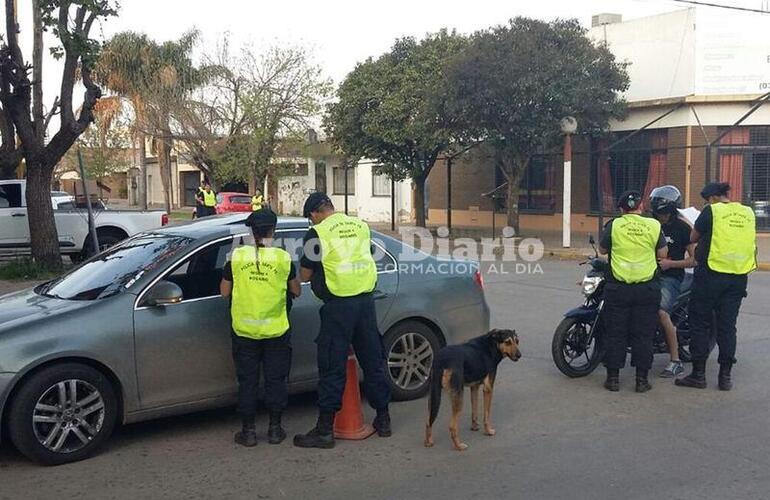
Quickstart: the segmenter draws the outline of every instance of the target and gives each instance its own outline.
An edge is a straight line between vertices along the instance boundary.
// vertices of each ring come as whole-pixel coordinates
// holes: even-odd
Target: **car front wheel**
[[[56,465],[80,460],[90,457],[108,438],[115,426],[118,406],[113,386],[103,374],[89,366],[72,363],[64,363],[44,368],[24,383],[11,402],[9,417],[9,429],[12,441],[19,451],[32,460],[45,465]]]
[[[421,322],[415,321],[406,321],[396,325],[387,332],[383,339],[387,360],[388,379],[394,400],[409,400],[418,398],[424,395],[430,387],[428,383],[434,356],[441,346],[439,339],[433,330]]]

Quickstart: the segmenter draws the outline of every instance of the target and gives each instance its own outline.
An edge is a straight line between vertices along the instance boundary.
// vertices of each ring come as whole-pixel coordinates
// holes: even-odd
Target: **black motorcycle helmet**
[[[681,207],[681,193],[674,185],[665,185],[653,189],[650,194],[650,208],[654,216],[665,214],[676,215],[677,209]]]

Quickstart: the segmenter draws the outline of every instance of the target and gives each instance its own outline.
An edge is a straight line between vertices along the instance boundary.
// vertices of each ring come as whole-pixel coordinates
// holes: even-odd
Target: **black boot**
[[[675,385],[682,387],[705,389],[707,386],[705,375],[705,367],[706,363],[705,360],[692,361],[693,366],[691,374],[684,378],[678,379],[675,380]]]
[[[305,448],[320,448],[327,449],[335,447],[335,441],[333,432],[334,412],[320,412],[316,426],[307,433],[295,435],[293,441],[295,446]]]
[[[730,391],[733,386],[731,378],[731,372],[732,364],[721,364],[718,377],[718,386],[719,390],[724,391]]]
[[[645,393],[652,389],[652,387],[648,380],[648,370],[642,370],[637,367],[636,374],[636,384],[635,389],[637,393]]]
[[[377,410],[377,414],[373,422],[373,427],[377,432],[378,436],[383,437],[390,437],[392,434],[391,424],[388,407],[384,407],[386,408]]]
[[[244,416],[242,420],[242,430],[236,433],[234,437],[235,443],[247,447],[253,447],[257,445],[257,440],[255,426],[255,416]]]
[[[282,415],[281,412],[271,412],[268,430],[268,442],[271,444],[279,444],[284,441],[286,437],[286,433],[282,427],[281,423],[281,419]]]
[[[612,392],[619,392],[619,369],[613,369],[607,368],[607,376],[606,380],[604,384],[605,389]]]

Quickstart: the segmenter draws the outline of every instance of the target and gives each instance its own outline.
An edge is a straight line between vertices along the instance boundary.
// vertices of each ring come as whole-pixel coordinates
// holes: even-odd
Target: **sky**
[[[232,47],[248,42],[257,49],[276,44],[300,44],[312,49],[315,60],[335,82],[340,82],[357,62],[386,52],[396,38],[409,35],[418,37],[445,27],[466,33],[506,22],[509,18],[520,15],[544,19],[575,18],[588,27],[594,14],[607,12],[618,13],[629,19],[685,8],[685,4],[667,0],[381,0],[344,1],[340,0],[218,0],[214,2],[201,0],[123,0],[118,18],[111,18],[95,29],[95,35],[106,37],[123,30],[140,31],[159,41],[177,38],[192,27],[197,27],[203,33],[199,51],[214,47],[223,34],[229,33]],[[49,58],[45,62],[46,102],[52,102],[57,93],[57,63]],[[30,48],[29,27],[31,0],[18,0],[24,49]],[[768,0],[712,0],[718,2],[760,9]]]

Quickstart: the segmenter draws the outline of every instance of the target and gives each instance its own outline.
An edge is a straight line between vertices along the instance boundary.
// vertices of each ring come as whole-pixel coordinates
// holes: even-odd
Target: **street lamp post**
[[[559,121],[561,130],[564,135],[564,148],[563,187],[563,205],[562,212],[563,216],[562,231],[562,246],[568,249],[571,245],[571,174],[572,152],[572,142],[571,137],[577,130],[577,122],[574,117],[568,116]]]

